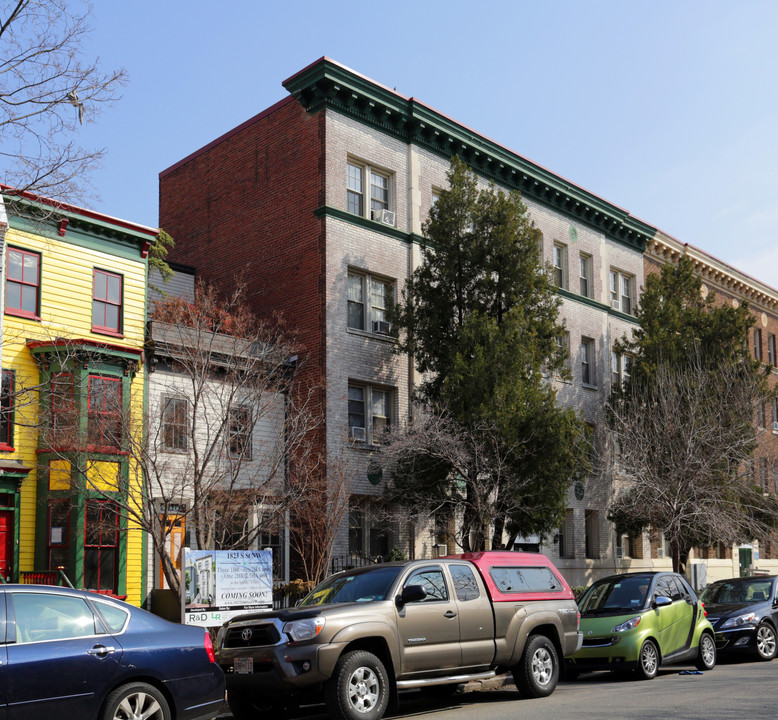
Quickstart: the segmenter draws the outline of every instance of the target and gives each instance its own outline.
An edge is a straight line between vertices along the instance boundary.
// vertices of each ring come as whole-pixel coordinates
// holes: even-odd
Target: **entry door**
[[[741,577],[747,576],[750,574],[753,561],[753,552],[752,548],[741,548],[739,550],[739,568]]]
[[[0,511],[0,574],[6,582],[11,582],[13,573],[13,547],[14,525],[14,515],[12,511]]]
[[[167,534],[165,540],[166,549],[180,577],[181,565],[181,552],[184,542],[185,525],[183,517],[178,516],[174,517],[168,516],[167,523]],[[162,562],[158,561],[159,582],[158,587],[169,589],[169,585],[165,576],[162,566]]]

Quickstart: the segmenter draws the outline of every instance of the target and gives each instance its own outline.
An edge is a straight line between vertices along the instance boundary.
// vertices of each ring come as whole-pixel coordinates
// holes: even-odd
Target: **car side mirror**
[[[398,605],[402,606],[410,602],[414,602],[424,600],[427,595],[426,589],[421,585],[410,585],[403,588],[401,595],[397,599]]]
[[[672,604],[672,600],[668,597],[660,595],[655,597],[653,605],[658,608]]]

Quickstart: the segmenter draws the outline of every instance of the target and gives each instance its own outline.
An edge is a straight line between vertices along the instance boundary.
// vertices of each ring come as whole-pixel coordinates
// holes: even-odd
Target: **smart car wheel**
[[[652,640],[648,639],[643,644],[641,648],[636,672],[639,678],[645,680],[652,679],[656,676],[659,666],[659,653],[656,645]]]
[[[770,661],[775,657],[778,650],[778,645],[776,641],[776,631],[768,622],[762,622],[757,629],[755,639],[755,645],[756,655],[759,660]]]
[[[695,664],[698,669],[704,671],[714,669],[716,662],[716,650],[714,638],[709,632],[704,632],[700,638],[698,657]]]
[[[167,701],[159,690],[149,684],[137,682],[125,685],[118,688],[111,693],[106,700],[101,720],[136,720],[142,718],[146,720],[171,720],[171,716]]]
[[[524,697],[546,697],[553,692],[558,682],[559,674],[559,665],[557,653],[553,642],[543,635],[532,635],[528,639],[521,662],[513,670],[514,681]]]
[[[379,720],[387,709],[389,695],[389,684],[387,672],[381,660],[373,654],[365,651],[355,650],[344,654],[339,660],[327,688],[327,703],[330,713],[339,720]]]

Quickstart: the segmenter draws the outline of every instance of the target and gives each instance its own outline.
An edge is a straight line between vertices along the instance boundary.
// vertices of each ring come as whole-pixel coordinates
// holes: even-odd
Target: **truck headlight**
[[[735,628],[750,626],[754,626],[759,623],[756,613],[750,612],[752,613],[747,613],[727,619],[722,625],[720,629]]]
[[[325,624],[325,618],[321,616],[318,617],[292,621],[286,623],[283,627],[283,632],[288,635],[293,642],[299,642],[313,639],[320,633]]]
[[[633,629],[638,626],[641,620],[641,616],[635,616],[624,622],[618,625],[613,628],[613,632],[618,633],[625,632]]]

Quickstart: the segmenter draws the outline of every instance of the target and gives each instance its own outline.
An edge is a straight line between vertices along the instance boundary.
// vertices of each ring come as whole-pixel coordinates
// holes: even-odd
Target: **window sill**
[[[159,451],[168,454],[183,456],[188,454],[188,449],[169,448],[162,446]],[[230,457],[235,457],[234,455]]]
[[[598,390],[598,386],[590,384],[584,383],[582,383],[582,387],[587,390],[593,391],[597,391]]]
[[[12,446],[5,443],[0,443],[0,452],[14,452],[15,448]]]
[[[97,334],[119,339],[124,339],[124,334],[111,329],[98,327],[91,327],[91,332]]]
[[[5,308],[5,314],[8,315],[35,321],[41,321],[42,319],[38,314],[25,312],[20,310]]]
[[[381,333],[374,333],[370,331],[347,327],[347,333],[357,336],[377,340],[384,342],[391,343],[397,342],[394,336]]]

